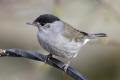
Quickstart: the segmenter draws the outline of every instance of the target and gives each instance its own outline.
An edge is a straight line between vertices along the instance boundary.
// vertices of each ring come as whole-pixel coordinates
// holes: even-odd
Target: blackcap
[[[64,68],[65,70],[66,71],[72,58],[75,58],[78,54],[81,48],[82,47],[87,43],[90,41],[95,39],[99,37],[104,37],[108,36],[104,33],[98,33],[92,34],[81,31],[74,28],[70,25],[66,23],[57,17],[51,14],[45,14],[41,15],[37,18],[31,23],[28,23],[28,24],[36,26],[38,28],[37,37],[40,44],[45,50],[49,52],[50,56],[49,54],[48,59],[54,55],[60,57],[66,58],[68,59],[68,63],[66,64]]]

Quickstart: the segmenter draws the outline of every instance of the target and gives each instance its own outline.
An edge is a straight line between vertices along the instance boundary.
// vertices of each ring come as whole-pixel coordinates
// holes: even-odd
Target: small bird
[[[68,61],[66,65],[64,66],[64,70],[66,71],[70,63],[71,59],[75,58],[78,54],[81,48],[82,47],[87,43],[90,41],[99,37],[104,37],[108,36],[104,33],[99,33],[91,34],[78,30],[74,28],[70,25],[66,23],[57,17],[51,14],[45,14],[41,15],[35,19],[32,23],[27,23],[27,24],[36,26],[38,28],[37,37],[40,44],[45,50],[49,52],[48,58],[47,59],[51,58],[52,56],[53,55],[64,58],[68,59]]]

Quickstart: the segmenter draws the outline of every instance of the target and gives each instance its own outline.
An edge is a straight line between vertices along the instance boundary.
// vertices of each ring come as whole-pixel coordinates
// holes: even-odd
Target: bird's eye
[[[47,28],[50,28],[50,25],[47,25]]]
[[[50,28],[50,24],[47,23],[45,26],[46,28]]]

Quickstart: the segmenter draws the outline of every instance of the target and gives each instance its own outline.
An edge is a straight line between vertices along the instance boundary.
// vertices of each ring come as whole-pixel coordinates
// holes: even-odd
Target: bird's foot
[[[7,52],[3,49],[0,49],[0,56],[5,56],[6,55],[5,52]]]
[[[50,54],[46,56],[45,63],[51,58],[52,58],[52,54]]]
[[[65,64],[64,67],[64,71],[66,72],[69,66],[69,64]]]

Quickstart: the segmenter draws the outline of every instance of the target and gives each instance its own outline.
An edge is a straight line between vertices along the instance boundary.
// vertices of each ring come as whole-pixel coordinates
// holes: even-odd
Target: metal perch
[[[2,56],[17,57],[22,57],[30,59],[39,61],[44,62],[48,63],[47,64],[52,66],[63,71],[64,71],[64,66],[65,64],[61,61],[55,58],[50,58],[49,60],[45,60],[47,59],[47,56],[42,54],[38,52],[31,51],[27,51],[20,49],[14,48],[12,49],[0,49],[0,54],[1,58]],[[68,71],[65,71],[67,74],[76,80],[86,80],[80,73],[73,68],[69,66],[67,70]]]

